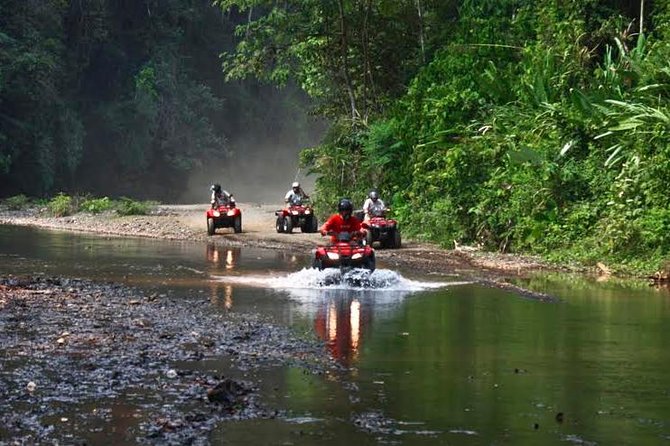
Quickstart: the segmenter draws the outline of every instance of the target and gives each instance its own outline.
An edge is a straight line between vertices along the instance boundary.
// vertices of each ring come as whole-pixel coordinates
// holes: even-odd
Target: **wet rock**
[[[215,387],[208,390],[207,395],[208,401],[220,404],[227,408],[231,408],[244,404],[244,396],[248,394],[251,391],[243,385],[231,379],[225,379],[218,383]]]

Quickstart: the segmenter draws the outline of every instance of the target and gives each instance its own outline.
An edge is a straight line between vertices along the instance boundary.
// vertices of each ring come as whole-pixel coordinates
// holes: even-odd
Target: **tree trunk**
[[[250,26],[252,21],[253,15],[253,6],[249,8],[247,22],[245,33],[245,38],[249,39],[249,34]]]
[[[426,60],[425,53],[425,42],[423,26],[423,14],[421,4],[421,0],[415,0],[418,15],[419,35],[419,39],[421,51],[422,62],[425,64]]]
[[[348,56],[348,44],[346,22],[344,12],[343,0],[338,0],[339,16],[341,35],[341,47],[342,67],[345,83],[349,98],[352,121],[356,120],[358,114],[357,110],[355,97],[349,71]]]
[[[377,96],[369,48],[370,39],[369,26],[369,19],[372,9],[372,0],[367,0],[366,5],[366,9],[364,15],[363,44],[364,58],[364,83],[366,95],[366,101],[365,120],[367,123],[368,113],[369,115],[367,103],[374,104]],[[368,91],[367,87],[369,81],[371,98],[368,98]]]

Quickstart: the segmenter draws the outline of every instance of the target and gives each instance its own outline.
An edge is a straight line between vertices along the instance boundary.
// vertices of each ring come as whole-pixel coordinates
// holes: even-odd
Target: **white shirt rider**
[[[298,182],[294,182],[291,189],[285,194],[285,203],[292,204],[301,204],[303,199],[310,197],[303,191]]]
[[[371,217],[382,216],[386,208],[384,203],[375,193],[371,193],[369,197],[365,201],[363,205],[363,210],[365,214],[365,220],[369,220]]]

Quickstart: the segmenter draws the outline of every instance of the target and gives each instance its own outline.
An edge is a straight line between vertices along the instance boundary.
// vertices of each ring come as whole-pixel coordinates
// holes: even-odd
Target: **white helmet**
[[[298,188],[300,187],[300,183],[296,181],[297,182],[293,182],[292,184],[292,188]]]

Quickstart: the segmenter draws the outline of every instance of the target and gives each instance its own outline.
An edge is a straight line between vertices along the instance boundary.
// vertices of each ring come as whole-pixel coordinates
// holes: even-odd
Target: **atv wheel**
[[[235,233],[241,233],[242,231],[242,222],[241,215],[239,215],[235,218],[234,223],[234,228],[233,228]]]
[[[365,241],[367,245],[372,247],[373,243],[373,235],[372,230],[368,230],[366,233],[365,237]]]
[[[293,227],[293,223],[291,218],[287,216],[288,217],[284,217],[283,224],[283,232],[288,233],[292,233]]]
[[[215,231],[215,227],[214,220],[213,218],[208,218],[207,221],[207,232],[209,236],[214,235]]]
[[[283,217],[279,216],[281,217],[277,217],[276,222],[276,231],[277,233],[281,233],[284,232],[283,223]]]
[[[374,254],[371,255],[371,256],[367,258],[363,264],[364,268],[369,270],[371,273],[375,271],[376,265],[376,260]]]
[[[323,270],[323,263],[321,259],[314,259],[312,263],[312,268],[320,270],[320,271]]]
[[[396,229],[393,234],[392,248],[397,249],[401,248],[401,236],[400,232]]]
[[[311,233],[315,233],[318,232],[318,220],[316,216],[314,215],[313,214],[310,220],[311,227],[310,230]]]

